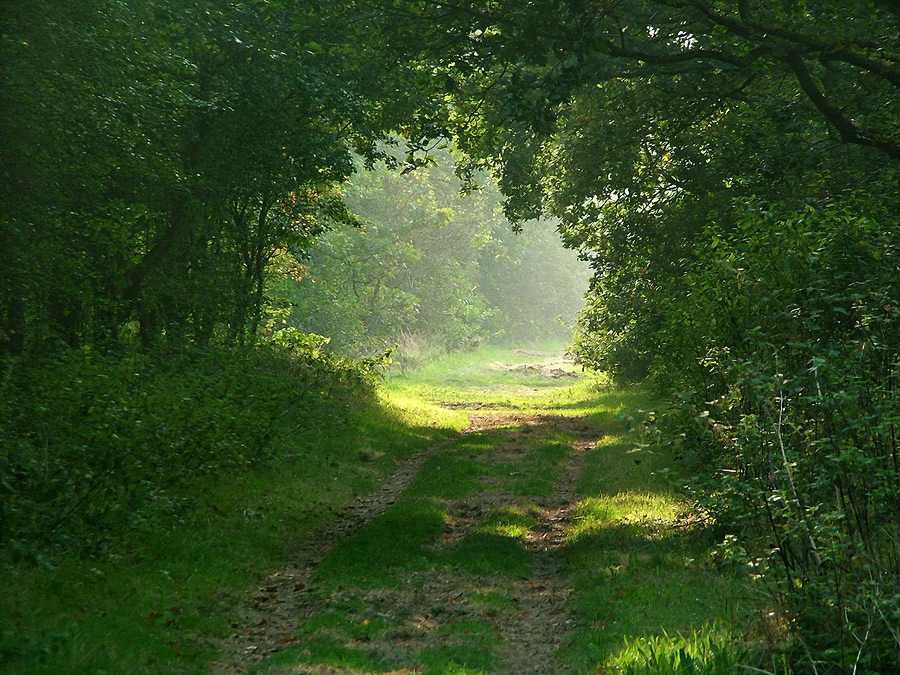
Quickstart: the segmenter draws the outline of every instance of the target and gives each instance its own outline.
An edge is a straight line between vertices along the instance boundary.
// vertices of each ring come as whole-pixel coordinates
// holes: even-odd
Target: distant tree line
[[[399,347],[398,357],[407,362],[437,349],[461,349],[486,341],[523,344],[539,341],[564,341],[569,339],[587,287],[587,266],[562,245],[552,222],[531,222],[515,233],[500,209],[500,193],[487,176],[482,177],[480,189],[463,195],[448,152],[434,152],[436,163],[405,174],[389,170],[362,172],[350,179],[344,201],[362,221],[358,226],[342,226],[324,234],[310,247],[297,275],[281,283],[273,295],[281,295],[291,309],[280,323],[330,337],[331,347],[341,353],[369,354],[386,348]]]

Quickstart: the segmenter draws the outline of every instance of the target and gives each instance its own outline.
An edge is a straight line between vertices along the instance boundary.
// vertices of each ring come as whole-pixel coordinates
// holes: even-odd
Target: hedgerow
[[[659,335],[669,360],[663,375],[682,387],[678,410],[670,418],[683,445],[700,454],[702,470],[692,485],[696,496],[727,533],[723,548],[751,568],[783,632],[780,638],[795,660],[819,672],[896,672],[900,667],[900,456],[897,443],[900,413],[900,241],[896,218],[867,199],[847,195],[824,206],[791,211],[776,204],[752,204],[732,231],[708,230],[699,261],[685,278],[683,294],[668,306],[667,323]]]
[[[129,530],[164,527],[177,522],[188,503],[188,488],[202,478],[224,472],[241,471],[284,454],[287,437],[342,422],[350,408],[373,393],[372,374],[363,366],[325,354],[321,338],[297,334],[275,343],[225,350],[206,349],[177,355],[123,354],[106,355],[87,349],[69,351],[44,359],[11,359],[3,363],[0,397],[0,546],[15,559],[48,560],[61,551],[87,553]]]

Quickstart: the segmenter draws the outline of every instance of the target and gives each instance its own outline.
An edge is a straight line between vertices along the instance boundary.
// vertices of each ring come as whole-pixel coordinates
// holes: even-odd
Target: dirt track
[[[240,618],[233,623],[235,631],[223,647],[223,656],[211,672],[223,674],[243,673],[283,649],[303,646],[295,637],[297,624],[349,604],[359,608],[359,618],[376,617],[406,627],[353,646],[390,663],[403,664],[395,673],[420,673],[414,655],[444,640],[440,627],[473,621],[488,622],[502,645],[499,650],[501,661],[492,672],[528,675],[568,672],[554,657],[573,625],[569,609],[570,592],[560,554],[566,525],[569,521],[584,452],[596,442],[600,432],[578,418],[493,412],[470,412],[470,425],[464,432],[404,462],[380,489],[350,505],[340,517],[308,538],[293,565],[270,576],[245,603]],[[542,497],[515,496],[496,490],[479,491],[448,503],[445,535],[434,547],[450,547],[471,532],[486,514],[499,508],[526,508],[534,523],[521,540],[530,557],[531,576],[501,582],[486,576],[455,575],[444,570],[418,571],[399,588],[370,590],[348,589],[322,594],[311,580],[316,567],[345,539],[394,505],[430,457],[464,435],[501,427],[516,427],[504,433],[504,441],[483,456],[485,462],[513,462],[525,454],[536,439],[564,434],[576,438],[558,474],[551,494]],[[501,584],[513,607],[502,611],[469,601],[473,594]],[[289,667],[266,672],[315,673],[357,673],[366,671],[311,665]]]

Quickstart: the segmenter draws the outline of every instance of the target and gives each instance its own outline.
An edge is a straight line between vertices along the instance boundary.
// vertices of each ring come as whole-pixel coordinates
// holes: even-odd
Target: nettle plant
[[[684,315],[670,313],[665,330],[675,331],[688,313],[709,317],[702,334],[695,335],[694,352],[676,354],[672,363],[695,388],[682,394],[681,433],[702,445],[710,470],[694,484],[702,501],[735,534],[730,540],[770,595],[774,610],[797,638],[798,653],[820,671],[858,667],[885,672],[900,668],[900,398],[900,227],[888,207],[852,196],[822,206],[789,212],[774,204],[746,209],[735,230],[727,233],[708,231],[705,247],[685,282],[690,303],[676,305]]]

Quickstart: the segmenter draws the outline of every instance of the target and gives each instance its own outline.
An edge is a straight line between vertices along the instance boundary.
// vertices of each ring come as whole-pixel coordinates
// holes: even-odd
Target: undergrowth
[[[437,406],[451,389],[440,378],[470,368],[477,383],[455,385],[465,406],[491,396],[495,407],[555,416],[578,416],[602,437],[587,453],[577,515],[565,544],[578,627],[561,654],[579,673],[724,672],[744,660],[739,633],[740,584],[708,556],[710,542],[689,517],[664,475],[677,459],[641,438],[635,447],[621,435],[623,414],[653,403],[641,389],[613,391],[594,378],[559,381],[539,392],[519,389],[519,373],[491,369],[495,356],[511,362],[517,354],[466,357],[423,376],[407,374],[376,390],[370,377],[344,362],[267,347],[250,352],[196,354],[164,367],[146,357],[112,358],[81,352],[29,379],[24,368],[7,370],[2,404],[4,451],[17,469],[4,475],[4,547],[0,560],[7,583],[0,590],[0,673],[207,673],[218,641],[230,633],[242,598],[272,571],[290,564],[291,550],[358,496],[373,490],[400,460],[463,428],[466,414]],[[314,582],[333,595],[335,614],[299,626],[295,638],[303,644],[266,663],[274,673],[306,662],[366,672],[388,671],[398,665],[389,648],[411,639],[410,616],[380,604],[381,620],[365,607],[345,607],[338,601],[422,591],[425,578],[472,581],[469,591],[443,598],[449,608],[470,606],[478,622],[442,621],[431,644],[415,651],[414,662],[426,672],[492,672],[501,667],[495,617],[517,611],[513,588],[531,583],[531,563],[522,541],[536,525],[534,501],[548,494],[572,449],[573,437],[540,425],[530,430],[509,427],[470,433],[433,453],[397,505],[336,547],[314,573]],[[450,523],[465,523],[464,499],[496,490],[499,502],[450,539]],[[519,434],[528,452],[509,458],[496,454],[510,434]],[[377,641],[389,647],[381,656],[369,649]],[[33,407],[34,420],[13,404]],[[16,438],[16,455],[5,442]]]
[[[206,352],[159,360],[146,356],[112,357],[84,351],[40,364],[6,364],[0,409],[2,533],[0,607],[0,673],[206,673],[216,640],[225,636],[242,594],[253,588],[266,573],[287,564],[292,549],[312,529],[335,517],[354,497],[369,492],[403,458],[456,431],[464,424],[464,416],[403,398],[379,395],[373,377],[357,366],[316,353],[314,343],[306,351],[272,346],[228,352]]]
[[[0,543],[12,560],[27,559],[37,563],[59,552],[92,552],[125,531],[153,529],[178,522],[187,504],[184,490],[201,477],[245,469],[285,453],[285,438],[317,428],[342,424],[353,406],[374,395],[372,377],[357,366],[324,356],[314,341],[301,349],[270,346],[228,351],[210,350],[161,358],[137,354],[105,356],[93,351],[75,351],[44,361],[5,362],[0,401]]]

